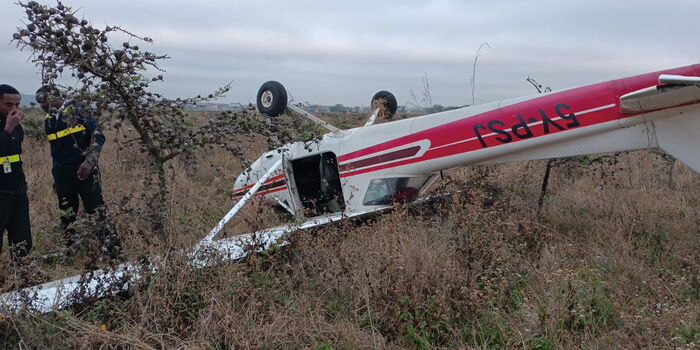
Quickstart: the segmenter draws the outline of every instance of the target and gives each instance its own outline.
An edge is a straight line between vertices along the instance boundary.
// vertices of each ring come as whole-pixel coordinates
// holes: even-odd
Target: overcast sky
[[[366,105],[377,90],[392,90],[401,105],[413,102],[410,90],[420,97],[423,88],[420,77],[427,76],[434,105],[463,105],[472,103],[470,78],[475,55],[481,43],[487,42],[479,57],[476,73],[476,104],[537,93],[525,78],[532,77],[556,90],[662,69],[699,63],[700,0],[553,0],[537,1],[501,0],[483,1],[451,0],[401,1],[257,0],[253,1],[109,0],[71,0],[63,3],[79,10],[78,14],[97,26],[118,25],[135,33],[153,38],[155,43],[138,45],[155,53],[167,53],[171,58],[165,64],[165,82],[152,86],[169,97],[184,97],[208,93],[233,80],[232,90],[222,102],[253,102],[259,85],[268,80],[283,82],[296,101],[323,104]],[[11,0],[0,0],[3,4],[0,14],[0,83],[12,84],[24,93],[33,93],[40,83],[37,69],[28,60],[29,53],[20,51],[9,42],[16,27],[23,24],[24,12]]]

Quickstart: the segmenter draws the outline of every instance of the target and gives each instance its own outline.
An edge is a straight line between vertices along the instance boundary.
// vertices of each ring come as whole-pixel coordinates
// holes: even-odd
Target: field
[[[93,301],[47,315],[22,314],[0,319],[0,348],[209,349],[240,348],[287,349],[351,349],[514,348],[537,349],[580,348],[697,348],[700,338],[700,176],[662,153],[647,151],[572,159],[558,163],[552,170],[543,207],[537,205],[547,161],[462,168],[445,173],[445,179],[435,184],[433,192],[454,194],[426,205],[405,205],[383,215],[300,233],[289,238],[293,244],[235,262],[195,270],[174,253],[160,272],[139,281],[129,292],[114,298]],[[141,191],[150,173],[143,167],[145,156],[129,142],[129,136],[107,129],[108,142],[100,160],[103,187],[112,217],[131,261],[189,247],[203,237],[232,205],[232,184],[243,165],[217,146],[200,152],[197,164],[176,159],[168,174],[171,182],[170,236],[164,239],[145,229]],[[0,272],[1,291],[73,275],[103,265],[93,236],[87,233],[80,254],[67,258],[41,258],[64,250],[57,228],[59,210],[51,188],[50,157],[45,139],[29,136],[24,143],[25,170],[29,187],[34,246],[32,264],[22,268],[7,268]],[[254,203],[229,224],[222,237],[283,223],[284,217],[262,203]],[[253,159],[266,149],[265,140],[246,138],[248,157]],[[330,117],[330,121],[344,127],[363,124],[365,116]],[[10,267],[6,248],[0,263]],[[199,111],[195,119],[204,120],[210,115]],[[29,112],[41,121],[39,111]]]

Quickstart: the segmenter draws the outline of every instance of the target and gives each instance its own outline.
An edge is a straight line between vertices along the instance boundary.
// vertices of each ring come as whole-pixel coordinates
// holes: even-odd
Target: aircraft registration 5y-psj
[[[258,184],[257,194],[278,205],[298,217],[307,217],[326,212],[342,212],[350,215],[373,211],[399,201],[411,201],[423,194],[442,170],[476,164],[489,164],[654,148],[662,148],[697,172],[700,168],[700,65],[692,65],[540,95],[496,102],[380,124],[372,124],[380,111],[376,109],[365,126],[347,130],[340,130],[293,105],[287,106],[286,92],[281,84],[271,81],[263,84],[258,93],[257,104],[262,113],[274,116],[290,109],[325,126],[330,132],[314,143],[297,142],[266,153],[235,180],[234,197],[241,198]],[[385,103],[385,113],[392,115],[396,110],[396,99],[388,92],[380,91],[373,100]]]

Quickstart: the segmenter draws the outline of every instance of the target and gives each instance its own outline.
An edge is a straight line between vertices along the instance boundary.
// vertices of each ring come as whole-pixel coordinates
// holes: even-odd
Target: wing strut
[[[378,108],[374,110],[372,114],[368,120],[364,125],[365,127],[368,126],[373,125],[379,113],[379,108]]]
[[[245,204],[258,190],[264,182],[268,180],[272,175],[281,165],[283,159],[280,159],[271,167],[267,171],[240,200],[234,206],[219,222],[212,230],[212,231],[199,242],[195,248],[197,250],[203,245],[207,244],[213,241],[214,237],[222,230],[224,226]]]
[[[306,111],[301,108],[296,106],[292,104],[288,104],[287,108],[308,119],[314,122],[319,124],[328,130],[332,133],[336,133],[342,130],[338,128],[321,119]]]

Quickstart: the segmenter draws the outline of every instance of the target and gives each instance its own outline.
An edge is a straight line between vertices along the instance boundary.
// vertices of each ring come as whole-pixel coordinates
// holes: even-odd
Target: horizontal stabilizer
[[[668,76],[666,77],[672,77],[664,81],[672,81],[676,83],[668,85],[653,86],[638,90],[624,95],[620,97],[620,106],[622,114],[633,114],[651,111],[693,103],[700,101],[700,85],[696,85],[693,79],[698,79],[698,77]],[[660,80],[665,76],[661,75]],[[683,83],[677,83],[682,81]]]
[[[659,83],[662,84],[688,85],[700,85],[700,77],[693,76],[671,75],[665,74],[659,75]]]

